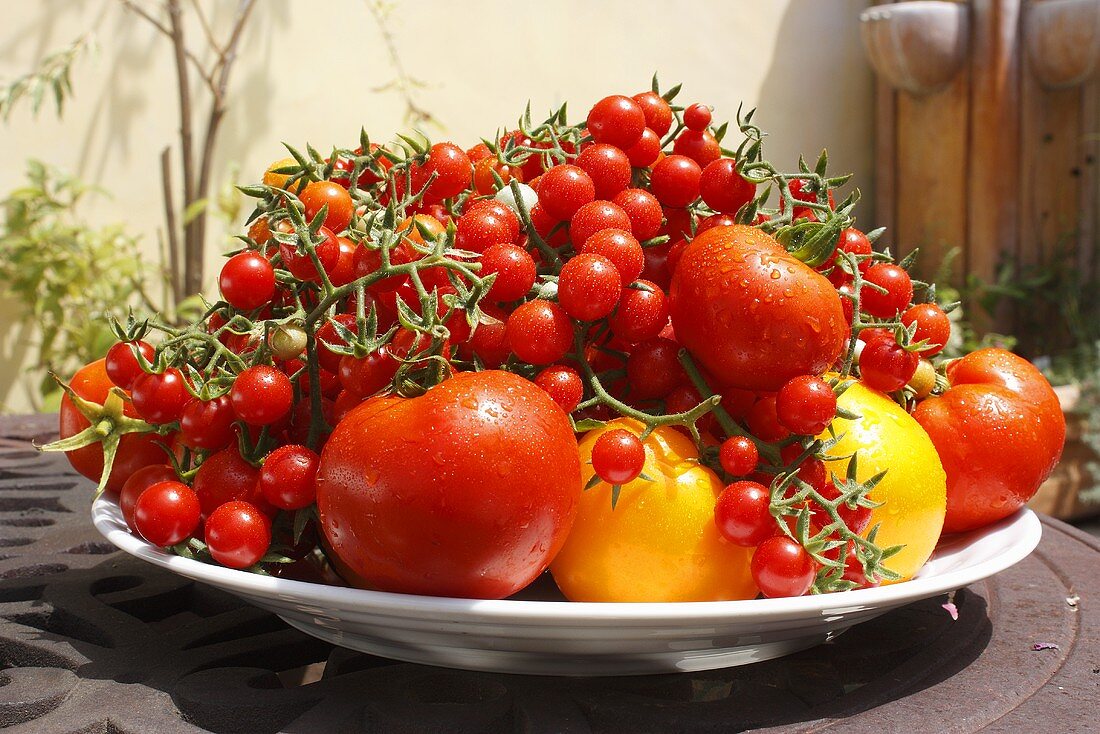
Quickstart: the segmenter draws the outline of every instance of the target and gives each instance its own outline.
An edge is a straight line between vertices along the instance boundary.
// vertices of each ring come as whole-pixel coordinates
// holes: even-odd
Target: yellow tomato
[[[611,500],[612,487],[602,482],[583,493],[575,521],[564,546],[550,567],[562,593],[572,601],[657,602],[749,599],[758,595],[749,570],[752,549],[737,547],[721,539],[714,522],[714,504],[724,486],[714,472],[698,463],[698,453],[692,441],[671,427],[658,427],[644,442],[646,458],[642,476],[623,486],[614,509]],[[623,428],[637,435],[644,429],[640,422],[620,418],[586,434],[579,445],[584,483],[592,478],[591,451],[597,438],[611,428]]]
[[[277,169],[298,165],[296,160],[292,157],[287,157],[276,161],[269,165],[263,176],[262,180],[265,185],[280,188],[285,188],[286,184],[290,177],[288,174],[275,173]],[[298,187],[299,191],[302,187],[302,182],[300,182]]]
[[[857,454],[857,479],[863,482],[885,469],[885,477],[870,493],[870,499],[883,504],[873,510],[868,529],[879,526],[876,544],[883,548],[895,545],[905,546],[898,554],[887,560],[885,565],[906,579],[912,577],[926,562],[939,539],[946,511],[946,476],[931,439],[916,420],[890,399],[857,383],[851,386],[838,400],[838,405],[860,416],[858,420],[835,419],[832,426],[841,441],[828,452],[835,457]],[[849,460],[828,461],[830,471],[841,477],[845,476]]]

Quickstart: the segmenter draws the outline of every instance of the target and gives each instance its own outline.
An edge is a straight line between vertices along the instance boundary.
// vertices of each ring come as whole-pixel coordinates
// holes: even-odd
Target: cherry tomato
[[[859,368],[861,381],[867,386],[885,393],[895,392],[905,386],[914,375],[920,360],[918,353],[906,350],[895,342],[892,337],[875,339],[865,345],[860,355]]]
[[[719,452],[719,460],[723,470],[733,476],[747,476],[755,470],[759,459],[758,449],[752,440],[743,436],[733,436],[722,443]]]
[[[250,568],[258,563],[266,554],[271,543],[271,520],[253,504],[242,501],[230,501],[218,507],[207,517],[205,525],[205,542],[212,557],[221,565],[236,569]]]
[[[881,318],[892,318],[909,306],[913,296],[913,287],[910,277],[906,271],[898,266],[888,263],[879,263],[869,267],[863,277],[866,282],[886,289],[887,293],[882,293],[875,289],[866,285],[861,290],[861,308],[869,314]]]
[[[134,508],[138,498],[146,489],[155,484],[168,481],[178,481],[178,477],[175,471],[169,464],[154,464],[138,469],[126,479],[119,494],[119,506],[126,523],[132,530],[137,531],[134,516]]]
[[[482,269],[482,277],[494,272],[497,276],[487,295],[488,300],[499,302],[514,301],[526,295],[533,286],[536,278],[536,267],[533,259],[527,251],[520,247],[508,244],[497,244],[486,249],[481,257]]]
[[[562,359],[573,346],[573,332],[572,323],[563,308],[558,304],[539,299],[522,304],[507,319],[506,336],[509,347],[520,359],[531,364],[541,365],[554,363]]]
[[[735,217],[730,214],[719,213],[701,220],[696,227],[695,234],[697,236],[710,229],[721,226],[732,226],[737,224]]]
[[[134,506],[134,526],[138,533],[153,545],[164,547],[175,545],[189,537],[197,529],[200,519],[200,505],[194,491],[185,484],[174,480],[169,480],[153,484],[144,490],[137,499]]]
[[[280,242],[279,250],[283,265],[292,275],[300,280],[315,282],[320,282],[321,278],[312,259],[307,253],[296,246]],[[328,274],[337,263],[340,256],[340,250],[339,243],[334,233],[326,227],[322,227],[317,234],[321,239],[314,249],[323,270]]]
[[[324,206],[328,206],[323,225],[335,233],[343,232],[348,226],[354,213],[355,205],[346,188],[332,181],[318,181],[308,184],[298,196],[304,206],[306,220],[311,222]]]
[[[613,198],[612,202],[622,208],[630,220],[630,230],[634,237],[641,242],[656,237],[660,230],[663,219],[663,213],[659,202],[654,196],[644,189],[627,189],[620,192]]]
[[[777,391],[793,376],[824,373],[838,359],[848,334],[840,296],[828,280],[788,254],[774,239],[756,228],[739,225],[711,229],[696,237],[685,249],[674,271],[669,298],[671,320],[678,339],[706,369],[722,377],[725,386],[760,391]]]
[[[840,232],[836,249],[825,262],[817,268],[819,271],[832,270],[829,274],[829,280],[839,287],[851,280],[850,276],[837,265],[838,253],[845,252],[855,256],[859,259],[858,266],[860,273],[864,273],[872,265],[869,257],[872,253],[872,244],[865,234],[856,228],[846,228]]]
[[[711,108],[700,103],[696,103],[687,107],[683,113],[683,121],[686,128],[692,131],[703,131],[710,125],[712,118],[712,113]]]
[[[698,131],[686,129],[679,134],[673,144],[673,154],[685,156],[695,161],[699,166],[704,167],[717,160],[722,156],[721,148],[714,135],[707,131]]]
[[[559,275],[557,295],[559,303],[568,315],[580,321],[594,321],[608,316],[618,303],[622,290],[622,282],[618,271],[613,263],[604,256],[593,254],[579,254],[566,262]]]
[[[604,200],[596,200],[582,206],[573,216],[570,223],[569,231],[570,237],[578,249],[593,235],[599,231],[607,229],[630,230],[631,226],[631,220],[624,210],[614,203]]]
[[[1066,434],[1065,418],[1057,397],[1044,376],[1029,362],[1003,349],[989,348],[974,352],[948,365],[947,374],[951,386],[942,396],[928,398],[917,405],[913,415],[932,439],[947,476],[947,512],[943,532],[963,532],[1000,520],[1023,506],[1050,474],[1060,458]]]
[[[904,312],[901,319],[903,324],[908,327],[915,323],[917,324],[913,339],[914,343],[922,341],[928,342],[929,348],[920,353],[925,356],[935,355],[942,351],[950,338],[951,330],[951,323],[949,318],[942,308],[933,303],[925,303],[912,306]]]
[[[250,425],[261,426],[274,424],[285,417],[289,412],[293,402],[293,387],[288,377],[282,372],[268,365],[255,365],[244,370],[238,374],[230,391],[230,398],[233,411],[239,419]]]
[[[735,161],[730,158],[720,158],[707,164],[701,174],[699,184],[701,197],[708,206],[720,213],[734,214],[755,197],[755,186],[744,179],[737,171]]]
[[[336,428],[322,452],[317,484],[317,504],[326,541],[343,576],[354,585],[395,592],[474,598],[501,598],[516,592],[542,573],[564,543],[581,494],[580,464],[576,440],[568,418],[543,390],[518,375],[496,371],[459,373],[412,399],[376,397],[353,409]]]
[[[134,380],[131,396],[135,409],[142,418],[151,423],[158,424],[172,423],[180,419],[185,405],[191,398],[185,386],[183,374],[177,369],[170,367],[161,373],[143,373]]]
[[[501,244],[515,244],[519,238],[520,226],[519,220],[512,210],[500,204],[494,202],[478,206],[468,211],[459,218],[456,225],[455,245],[458,249],[476,252],[483,252],[492,245]]]
[[[571,165],[558,165],[546,172],[541,178],[538,192],[540,205],[547,215],[559,221],[569,220],[579,208],[597,198],[594,182],[587,172],[577,166]]]
[[[673,116],[670,105],[659,95],[651,91],[647,91],[633,96],[633,100],[641,107],[647,127],[653,130],[657,135],[662,136],[668,133],[671,127]]]
[[[194,448],[208,450],[221,450],[235,440],[234,422],[237,418],[228,395],[223,395],[209,400],[191,399],[184,407],[180,420],[180,438],[185,445]]]
[[[651,128],[646,128],[638,142],[626,151],[627,157],[631,166],[635,168],[645,168],[650,166],[658,160],[661,154],[661,139]]]
[[[480,323],[472,333],[467,342],[459,345],[459,355],[469,360],[476,356],[483,366],[491,369],[498,367],[506,361],[512,352],[507,336],[506,323],[508,316],[503,310],[491,303],[483,303],[481,307],[483,312],[495,321],[491,323]]]
[[[767,396],[756,401],[749,410],[745,418],[748,429],[755,436],[765,442],[775,442],[783,440],[789,435],[789,431],[779,422],[776,405],[776,396]]]
[[[627,153],[621,149],[612,145],[598,143],[584,148],[575,161],[575,165],[585,171],[593,182],[596,199],[610,199],[628,187],[631,181],[631,161]]]
[[[593,106],[588,115],[587,122],[588,133],[599,143],[607,143],[623,150],[628,149],[638,141],[646,126],[646,117],[642,107],[633,99],[620,95],[611,95],[600,100]]]
[[[456,196],[471,186],[473,174],[471,162],[462,149],[452,143],[442,142],[432,145],[426,163],[411,166],[413,194],[428,186],[423,199],[426,204],[436,203]],[[437,177],[428,185],[429,179],[434,173]],[[403,186],[399,179],[398,188],[400,193]]]
[[[668,339],[658,337],[643,342],[635,346],[627,360],[626,371],[631,397],[643,400],[663,397],[679,385],[687,381],[687,375],[679,361],[679,345]]]
[[[131,389],[136,378],[145,373],[135,353],[139,352],[147,362],[153,359],[155,351],[151,345],[143,341],[139,340],[131,342],[120,342],[113,345],[106,354],[104,367],[108,378],[117,386],[125,390]]]
[[[696,161],[683,155],[670,155],[655,164],[652,170],[649,189],[663,206],[684,208],[699,197],[702,168]]]
[[[622,485],[632,481],[641,473],[645,460],[645,451],[641,441],[632,433],[624,429],[618,428],[603,433],[594,444],[592,450],[592,469],[605,483]]]
[[[474,187],[479,195],[491,195],[500,189],[508,186],[510,181],[515,180],[522,183],[524,179],[522,167],[502,163],[494,155],[480,160],[475,164],[473,180]],[[502,183],[497,183],[497,176]]]
[[[638,278],[644,268],[645,260],[643,249],[637,239],[627,231],[614,229],[603,229],[590,236],[579,248],[580,253],[601,256],[609,260],[617,270],[622,284],[628,285]]]
[[[220,505],[233,500],[243,500],[256,504],[265,503],[257,485],[259,470],[246,461],[241,457],[237,447],[234,445],[208,456],[200,466],[194,477],[192,486],[199,500],[203,517],[208,517]]]
[[[775,536],[761,542],[754,553],[750,566],[752,577],[763,595],[770,598],[791,597],[801,596],[810,589],[816,574],[816,565],[810,555],[796,542],[785,536]]]
[[[768,488],[756,482],[750,481],[740,481],[727,486],[718,497],[715,507],[714,518],[719,531],[725,539],[736,545],[747,547],[757,546],[775,534],[776,522],[770,511],[770,492]]]
[[[836,415],[836,396],[832,388],[822,379],[808,374],[790,379],[777,393],[776,406],[778,421],[792,433],[803,435],[816,435],[824,431]]]
[[[571,367],[563,365],[553,365],[542,370],[536,377],[534,383],[542,388],[566,413],[572,413],[583,398],[583,382],[577,371]]]
[[[623,290],[620,300],[610,321],[611,327],[616,336],[629,343],[636,343],[657,337],[668,323],[668,308],[666,294],[651,281],[639,280],[634,285]]]
[[[347,346],[347,342],[338,332],[334,322],[339,324],[354,334],[358,333],[357,320],[355,314],[336,314],[323,324],[316,332],[318,361],[322,369],[335,373],[338,369],[342,355],[331,350],[328,346],[341,347]]]
[[[377,350],[361,358],[348,354],[339,359],[338,376],[341,385],[347,393],[359,399],[364,399],[377,393],[390,384],[400,366],[399,362],[393,358],[386,344]]]
[[[319,455],[304,446],[292,445],[283,445],[271,452],[265,459],[260,471],[258,481],[260,490],[267,502],[277,508],[284,510],[297,510],[313,504],[316,496],[315,480],[319,463]]]

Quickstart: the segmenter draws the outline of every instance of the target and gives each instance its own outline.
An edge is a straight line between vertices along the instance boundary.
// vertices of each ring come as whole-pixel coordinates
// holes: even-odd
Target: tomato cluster
[[[624,416],[643,428],[606,430],[590,447],[591,486],[640,486],[655,429],[680,431],[695,443],[699,463],[727,485],[714,499],[713,523],[727,543],[752,549],[751,580],[767,597],[874,584],[887,577],[883,550],[867,539],[870,486],[834,477],[826,462],[838,396],[857,379],[908,408],[946,386],[938,356],[950,339],[951,323],[928,287],[873,244],[880,234],[853,227],[854,195],[836,204],[843,177],[830,177],[824,155],[816,167],[783,174],[762,158],[761,133],[747,114],[736,121],[743,139],[734,150],[722,146],[728,130],[703,103],[680,107],[654,84],[652,91],[601,98],[580,124],[568,124],[563,108],[538,125],[527,116],[503,136],[469,147],[410,138],[382,147],[363,135],[359,146],[322,155],[312,148],[271,165],[261,184],[242,189],[258,200],[241,248],[224,263],[218,279],[221,298],[191,327],[121,324],[104,372],[140,425],[118,422],[131,445],[150,432],[165,448],[159,460],[132,462],[119,501],[132,528],[152,543],[239,569],[328,561],[350,581],[387,589],[475,596],[509,594],[546,568],[568,532],[581,488],[575,435]],[[107,388],[101,384],[85,403],[63,407],[63,435],[71,439],[100,417]],[[453,539],[471,575],[430,558]],[[538,451],[500,448],[521,431]],[[507,491],[523,474],[555,477]],[[347,524],[369,514],[369,539]],[[515,518],[534,531],[502,532]],[[545,404],[571,420],[564,432]],[[493,492],[492,511],[482,508],[479,493]]]

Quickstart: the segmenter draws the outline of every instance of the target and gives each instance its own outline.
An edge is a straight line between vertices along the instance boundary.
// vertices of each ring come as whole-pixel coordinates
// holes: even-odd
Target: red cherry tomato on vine
[[[685,207],[699,197],[702,170],[698,162],[689,157],[677,154],[668,156],[654,165],[650,181],[650,190],[663,206],[680,208]]]
[[[154,464],[138,469],[126,479],[119,494],[119,506],[126,523],[132,530],[137,531],[134,516],[134,508],[138,498],[146,489],[155,484],[168,481],[178,481],[178,477],[175,471],[169,464]]]
[[[538,192],[540,205],[547,215],[559,221],[568,220],[583,206],[596,198],[595,184],[587,172],[575,165],[558,165],[546,172],[541,178]]]
[[[667,299],[664,292],[652,282],[639,279],[634,285],[623,290],[618,304],[610,320],[612,330],[616,336],[629,343],[636,343],[657,337],[668,323],[668,310]]]
[[[519,238],[520,226],[518,218],[512,210],[498,203],[494,202],[480,205],[468,211],[459,218],[456,223],[455,248],[475,252],[483,252],[492,245],[501,244],[515,244]]]
[[[658,337],[638,344],[632,349],[626,365],[627,380],[631,390],[630,397],[643,400],[664,397],[676,387],[688,380],[687,375],[679,361],[679,345],[669,339]]]
[[[311,222],[324,206],[328,206],[323,225],[333,232],[338,233],[345,230],[351,221],[355,208],[354,203],[346,188],[332,181],[316,181],[307,185],[303,191],[299,194],[299,198],[304,206],[306,220]]]
[[[207,517],[205,525],[205,541],[212,557],[221,565],[237,569],[244,569],[255,565],[264,557],[271,543],[271,520],[253,504],[242,501],[231,501],[220,506]]]
[[[565,413],[571,413],[582,400],[584,387],[581,377],[574,368],[563,365],[553,365],[541,371],[534,380],[535,384],[544,389]]]
[[[569,317],[560,305],[540,299],[521,304],[508,318],[506,331],[507,341],[511,350],[523,361],[536,365],[549,364],[561,360],[573,345],[573,328]]]
[[[620,95],[611,95],[600,100],[591,109],[587,118],[587,131],[599,143],[607,143],[623,150],[628,149],[638,141],[646,126],[646,117],[642,107],[633,99]]]
[[[710,125],[712,118],[712,112],[710,107],[700,103],[696,103],[687,107],[683,113],[683,121],[686,128],[693,131],[703,131]]]
[[[536,278],[536,266],[530,254],[521,247],[504,243],[491,246],[484,251],[481,260],[482,266],[481,277],[494,272],[497,276],[487,295],[488,300],[498,302],[514,301],[526,295],[533,286]]]
[[[143,373],[134,380],[131,395],[134,407],[140,416],[150,423],[159,424],[171,423],[179,420],[186,404],[191,398],[185,386],[183,374],[177,369],[169,367],[163,373]]]
[[[138,340],[133,342],[120,342],[113,345],[107,352],[104,365],[108,378],[117,386],[125,390],[130,390],[136,378],[145,373],[134,351],[140,352],[147,362],[153,359],[155,351],[151,345],[143,341]]]
[[[134,525],[138,533],[149,542],[160,547],[176,545],[192,535],[198,526],[200,519],[200,507],[198,499],[192,489],[179,481],[170,480],[156,483],[150,486],[141,493],[134,506]]]
[[[751,575],[763,595],[770,598],[793,597],[804,595],[810,588],[816,575],[816,565],[811,556],[796,542],[785,536],[774,536],[760,543],[753,555],[750,565]]]
[[[730,158],[720,158],[707,164],[700,176],[699,186],[702,199],[710,207],[719,213],[734,214],[744,205],[753,199],[756,193],[755,186],[744,179],[737,171],[735,161]]]
[[[557,295],[559,303],[568,315],[580,321],[594,321],[608,316],[618,303],[622,290],[622,282],[619,272],[611,261],[600,255],[582,253],[568,260],[562,268],[559,275]]]
[[[645,190],[632,188],[620,192],[613,198],[612,202],[622,208],[630,220],[629,230],[639,242],[645,241],[657,236],[662,225],[663,213],[659,202],[652,194]]]
[[[770,492],[768,488],[756,482],[750,481],[739,481],[727,486],[718,497],[714,510],[715,522],[722,536],[730,542],[743,547],[756,547],[775,534],[776,522],[770,511]]]
[[[758,449],[752,440],[743,436],[732,436],[721,444],[719,454],[719,460],[723,469],[732,476],[747,476],[755,470],[759,459]]]
[[[602,200],[596,200],[582,206],[572,217],[569,228],[569,236],[578,250],[588,239],[599,231],[607,229],[630,230],[632,221],[623,209],[610,201]]]
[[[595,473],[603,481],[609,484],[618,485],[629,483],[639,476],[643,468],[645,460],[645,451],[642,443],[636,435],[624,429],[613,429],[600,435],[592,449],[592,466]]]
[[[863,276],[866,282],[884,288],[886,294],[866,285],[861,290],[861,308],[869,314],[886,319],[892,318],[909,306],[913,296],[913,286],[909,275],[905,270],[896,265],[888,263],[879,263],[869,267]]]
[[[282,372],[268,365],[256,365],[246,369],[238,374],[230,391],[230,399],[233,410],[239,419],[250,425],[261,426],[274,424],[286,416],[292,407],[293,399],[293,387],[288,377]]]
[[[207,450],[219,450],[229,445],[235,438],[234,423],[237,417],[233,409],[228,395],[223,395],[209,400],[191,399],[184,407],[180,420],[180,437],[185,446]]]
[[[861,382],[870,387],[885,393],[895,392],[905,386],[914,375],[920,360],[918,353],[904,349],[891,338],[879,338],[865,344],[860,356],[859,366]]]
[[[318,282],[321,278],[312,259],[306,252],[293,245],[280,243],[279,250],[284,266],[290,273],[300,280]],[[317,235],[322,239],[315,247],[315,253],[322,268],[327,274],[337,263],[340,256],[340,249],[338,241],[334,233],[326,227],[322,227]]]
[[[721,147],[714,135],[707,131],[698,131],[686,129],[679,134],[673,144],[673,154],[685,156],[695,161],[699,166],[704,167],[717,160],[722,156]]]
[[[917,324],[913,338],[913,342],[927,341],[930,347],[922,352],[922,356],[930,356],[940,353],[949,340],[951,333],[951,323],[949,317],[938,305],[930,303],[913,305],[903,313],[901,320],[908,327],[915,323]]]
[[[776,407],[778,420],[786,428],[793,433],[804,435],[818,435],[832,422],[836,412],[836,396],[832,388],[822,379],[809,375],[794,377],[781,388],[776,397]]]
[[[673,116],[670,105],[659,95],[651,91],[647,91],[633,96],[633,100],[639,105],[643,112],[646,126],[654,131],[657,135],[662,136],[668,133],[671,127]]]
[[[645,255],[640,243],[627,231],[615,229],[603,229],[590,236],[578,249],[583,254],[602,256],[611,262],[619,273],[621,283],[625,286],[635,281],[641,273],[645,264]]]
[[[275,507],[284,510],[297,510],[313,504],[316,496],[315,480],[319,463],[319,455],[304,446],[292,445],[283,445],[271,452],[265,459],[260,471],[258,481],[260,490],[266,500]]]
[[[631,166],[635,168],[646,168],[655,163],[661,157],[661,139],[652,129],[646,128],[638,142],[633,145],[626,153]]]
[[[235,255],[225,262],[219,276],[219,285],[223,298],[234,308],[244,311],[251,311],[269,303],[274,296],[276,285],[274,268],[269,260],[259,253],[252,251],[245,251]]]
[[[194,477],[192,486],[199,499],[203,516],[207,517],[220,505],[233,500],[245,500],[257,505],[263,501],[257,482],[260,471],[243,459],[235,445],[207,457],[200,466]]]
[[[631,159],[624,150],[612,145],[597,143],[584,148],[576,159],[574,165],[586,172],[591,179],[598,199],[610,199],[628,187],[631,181]]]

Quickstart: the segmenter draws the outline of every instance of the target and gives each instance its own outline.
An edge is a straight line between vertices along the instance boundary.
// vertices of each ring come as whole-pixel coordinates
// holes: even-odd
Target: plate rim
[[[974,532],[979,537],[1016,531],[1021,537],[1004,551],[968,567],[890,585],[835,593],[788,598],[686,602],[591,602],[472,599],[415,595],[335,586],[261,575],[209,564],[171,554],[130,533],[114,498],[104,494],[92,503],[91,518],[97,531],[109,542],[130,555],[196,581],[206,582],[228,591],[252,598],[276,597],[282,601],[300,602],[319,608],[352,607],[390,616],[449,614],[452,621],[519,621],[557,625],[583,622],[646,623],[713,618],[778,619],[897,606],[958,589],[994,575],[1022,561],[1037,547],[1042,535],[1041,523],[1035,513],[1026,506],[1007,518]]]

